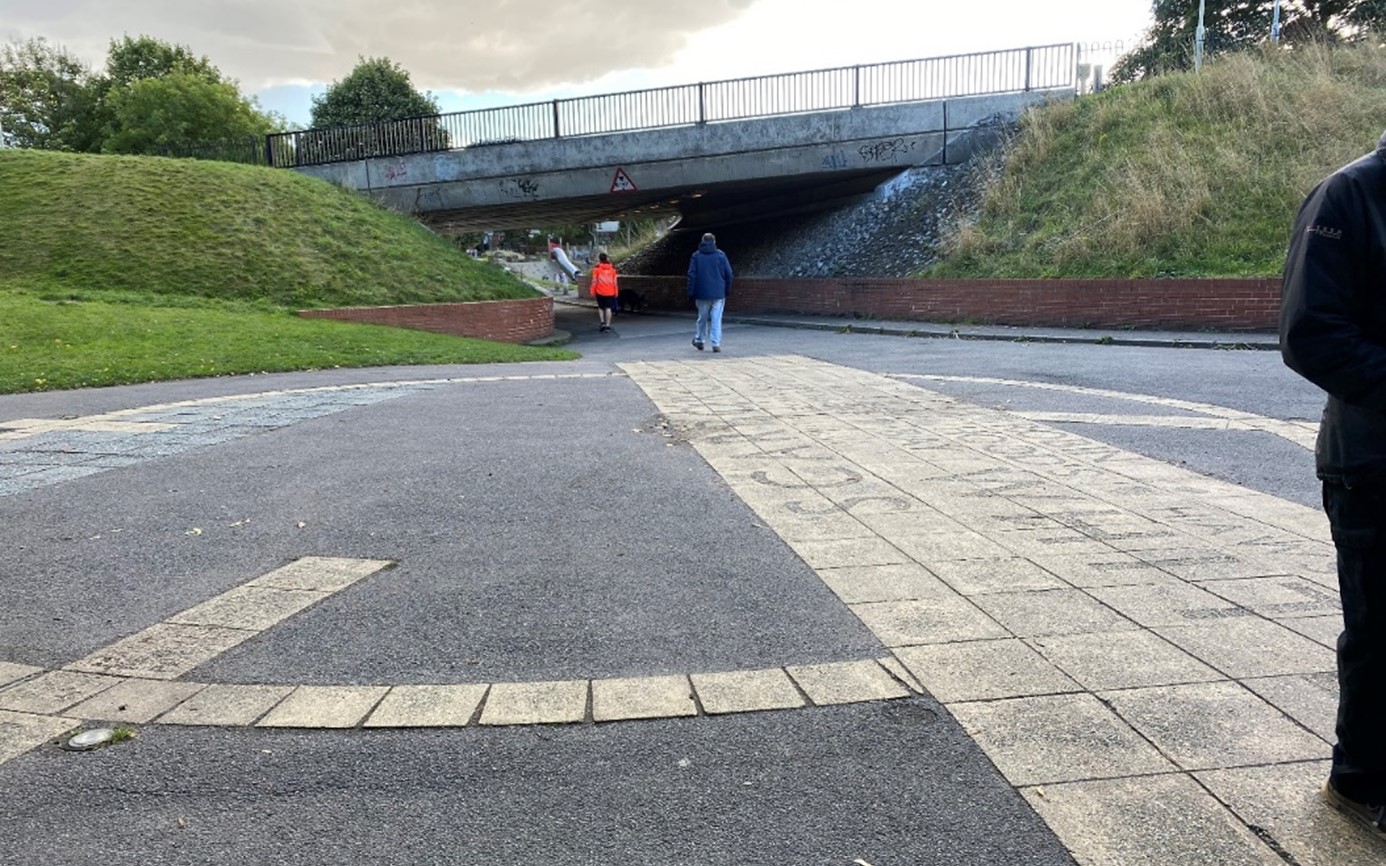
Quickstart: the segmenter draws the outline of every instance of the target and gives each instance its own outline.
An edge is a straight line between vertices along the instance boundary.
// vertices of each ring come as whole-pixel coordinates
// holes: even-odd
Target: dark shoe
[[[1340,793],[1333,787],[1331,782],[1326,782],[1322,791],[1322,799],[1339,812],[1363,825],[1379,838],[1386,840],[1386,804],[1365,804],[1349,798]]]
[[[715,345],[712,347],[712,351],[716,353],[720,353],[721,349],[719,345]]]
[[[691,344],[699,351],[704,351],[704,344],[701,340],[694,339]]]

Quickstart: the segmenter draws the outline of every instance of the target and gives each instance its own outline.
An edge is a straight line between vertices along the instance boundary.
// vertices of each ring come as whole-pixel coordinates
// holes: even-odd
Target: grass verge
[[[0,393],[32,392],[238,374],[372,366],[499,363],[573,359],[579,355],[565,349],[519,346],[404,329],[298,318],[287,310],[206,302],[191,306],[153,306],[101,301],[53,301],[22,293],[0,291],[0,321],[6,322],[0,342]]]

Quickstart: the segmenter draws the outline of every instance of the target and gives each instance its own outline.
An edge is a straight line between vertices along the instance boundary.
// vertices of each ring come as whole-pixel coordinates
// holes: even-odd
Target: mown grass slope
[[[1066,277],[1262,276],[1280,273],[1294,211],[1313,184],[1330,171],[1372,149],[1386,124],[1386,49],[1363,46],[1338,48],[1312,47],[1228,56],[1206,65],[1201,72],[1168,75],[1045,107],[1028,114],[989,183],[978,221],[958,228],[948,242],[946,257],[924,275],[956,277]]]
[[[540,294],[499,268],[473,260],[419,224],[338,188],[288,172],[213,162],[0,150],[0,393],[100,386],[229,374],[380,365],[484,363],[577,358],[568,350],[510,345],[416,331],[298,318],[298,308],[524,298]]]
[[[52,296],[85,297],[97,292],[265,302],[284,307],[342,306],[531,297],[537,293],[498,269],[471,260],[453,244],[406,217],[379,208],[362,197],[290,171],[203,161],[82,155],[23,150],[0,150],[0,290],[20,289]]]

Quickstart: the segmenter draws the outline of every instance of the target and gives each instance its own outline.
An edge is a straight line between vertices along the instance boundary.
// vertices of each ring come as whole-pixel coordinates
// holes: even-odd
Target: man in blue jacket
[[[1317,473],[1323,484],[1323,499],[1336,549],[1345,628],[1337,642],[1339,701],[1331,774],[1323,793],[1327,801],[1386,840],[1386,289],[1382,268],[1386,258],[1386,139],[1384,135],[1376,150],[1331,174],[1310,192],[1296,218],[1284,274],[1280,340],[1286,364],[1329,394],[1316,446]]]
[[[733,273],[726,255],[717,248],[715,236],[710,232],[703,235],[699,249],[692,255],[688,271],[687,284],[688,295],[695,301],[698,312],[695,334],[692,343],[697,350],[702,351],[706,342],[710,342],[714,352],[720,352],[723,308],[732,284]]]

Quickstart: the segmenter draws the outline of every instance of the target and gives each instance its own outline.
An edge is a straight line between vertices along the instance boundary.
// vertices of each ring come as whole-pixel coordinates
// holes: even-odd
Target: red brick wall
[[[726,309],[728,314],[782,313],[961,323],[1066,327],[1123,327],[1255,331],[1276,329],[1280,298],[1280,279],[1012,280],[934,280],[861,278],[785,279],[737,278]],[[621,287],[643,292],[650,309],[690,310],[683,277],[621,276]]]
[[[549,337],[554,333],[553,301],[550,297],[519,300],[448,303],[395,306],[323,309],[299,311],[299,316],[402,327],[511,343],[524,343]]]

